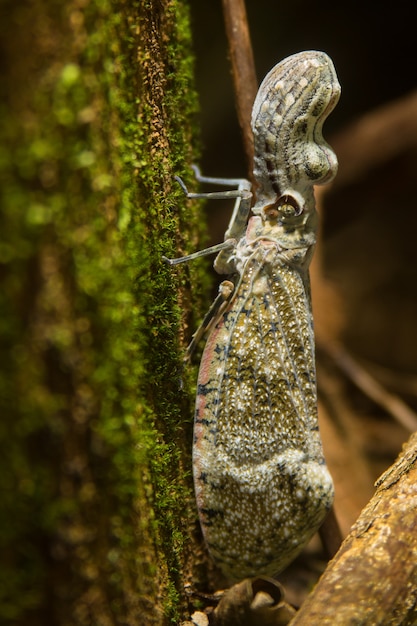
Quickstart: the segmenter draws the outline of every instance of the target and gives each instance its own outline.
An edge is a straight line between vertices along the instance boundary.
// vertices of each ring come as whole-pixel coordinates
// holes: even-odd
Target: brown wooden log
[[[375,494],[363,511],[335,557],[331,562],[312,593],[291,622],[291,626],[359,625],[412,625],[417,623],[417,432],[410,439],[397,461],[377,481]]]

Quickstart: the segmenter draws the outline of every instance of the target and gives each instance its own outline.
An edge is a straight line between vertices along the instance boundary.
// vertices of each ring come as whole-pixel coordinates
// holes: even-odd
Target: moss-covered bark
[[[180,349],[177,338],[187,327],[182,312],[199,303],[199,294],[191,290],[190,267],[173,273],[161,263],[161,255],[195,247],[197,232],[180,191],[172,187],[173,176],[192,161],[192,121],[196,106],[192,87],[188,14],[185,0],[89,0],[13,2],[2,2],[1,30],[4,85],[2,101],[0,262],[1,292],[0,435],[1,439],[0,622],[15,624],[160,624],[178,621],[194,513],[191,498],[190,457],[191,405],[189,395],[179,389]]]

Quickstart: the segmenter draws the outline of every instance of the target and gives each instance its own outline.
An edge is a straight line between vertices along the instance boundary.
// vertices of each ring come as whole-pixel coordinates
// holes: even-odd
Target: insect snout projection
[[[250,183],[244,179],[229,180],[203,177],[196,168],[197,181],[234,187],[230,190],[204,194],[187,193],[188,197],[235,198],[234,210],[223,243],[179,259],[166,260],[173,265],[203,255],[218,252],[214,265],[217,273],[230,275],[221,285],[218,296],[188,349],[188,357],[210,323],[210,328],[199,371],[194,430],[193,467],[196,498],[203,535],[212,556],[227,576],[234,580],[260,574],[277,574],[293,560],[320,526],[333,501],[333,484],[324,459],[318,425],[314,342],[308,269],[316,239],[317,222],[313,186],[330,181],[337,172],[337,158],[322,136],[322,125],[339,100],[340,88],[331,59],[324,52],[306,51],[291,56],[276,65],[263,80],[253,106],[252,125],[254,136],[254,177],[256,181],[256,201],[253,207]]]

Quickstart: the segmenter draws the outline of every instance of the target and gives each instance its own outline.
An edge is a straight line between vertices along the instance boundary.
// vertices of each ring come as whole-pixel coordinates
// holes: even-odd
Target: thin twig
[[[253,137],[251,127],[251,113],[258,86],[251,42],[244,0],[222,0],[225,24],[229,47],[235,93],[235,97],[238,119],[242,132],[244,148],[248,166],[249,180],[252,176],[253,158]]]
[[[350,355],[342,345],[336,343],[326,342],[320,342],[318,348],[328,354],[334,362],[356,386],[375,402],[383,408],[399,423],[411,432],[417,431],[417,415],[400,397],[393,393],[389,392],[368,372]]]
[[[371,373],[376,378],[380,384],[384,385],[389,388],[394,389],[399,394],[407,394],[414,397],[417,397],[417,375],[410,373],[400,372],[370,361],[365,362],[361,357],[361,361],[364,365],[365,369]]]

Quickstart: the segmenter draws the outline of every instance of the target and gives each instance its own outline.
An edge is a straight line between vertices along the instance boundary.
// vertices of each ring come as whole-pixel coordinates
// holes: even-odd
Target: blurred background
[[[259,82],[278,61],[290,54],[307,49],[321,49],[328,53],[334,61],[342,86],[341,101],[326,123],[329,136],[357,117],[416,88],[415,9],[411,3],[401,0],[389,11],[376,2],[354,1],[346,5],[324,0],[319,3],[296,0],[288,2],[276,2],[272,0],[245,0]],[[202,128],[204,144],[203,164],[210,165],[214,163],[231,175],[240,174],[244,165],[235,113],[227,52],[227,45],[220,0],[191,0],[198,89],[200,94]]]
[[[415,34],[415,9],[412,3],[401,1],[387,7],[375,2],[336,3],[325,0],[319,3],[295,0],[286,3],[269,0],[247,0],[246,5],[259,84],[267,72],[282,58],[305,49],[325,50],[333,59],[342,87],[341,101],[325,123],[324,135],[339,156],[339,174],[331,188],[326,190],[321,200],[322,233],[318,252],[319,270],[313,270],[313,304],[318,342],[318,371],[323,436],[328,459],[337,484],[339,510],[343,529],[347,530],[372,492],[374,480],[394,459],[413,427],[413,412],[408,426],[399,421],[383,398],[376,401],[353,380],[365,371],[384,393],[417,411],[417,200],[416,193],[417,149],[417,84]],[[220,0],[195,0],[191,2],[202,135],[202,171],[208,175],[231,177],[248,175],[236,115],[225,31]],[[206,207],[212,243],[221,241],[230,215],[229,207],[214,203]],[[342,362],[345,349],[354,358],[353,378]],[[327,350],[335,342],[342,347],[342,361]]]
[[[401,129],[401,145],[390,148],[399,134],[390,128],[390,112],[386,114],[387,130],[382,127],[365,168],[352,176],[344,174],[366,149],[362,142],[344,152],[344,140],[355,122],[412,93],[417,87],[414,6],[408,2],[399,2],[389,11],[376,2],[353,2],[343,5],[325,0],[319,3],[296,0],[286,3],[269,0],[247,0],[246,4],[259,83],[273,65],[286,56],[304,49],[320,49],[326,51],[334,61],[342,88],[342,95],[338,105],[325,123],[324,132],[326,139],[338,150],[340,183],[336,180],[333,191],[328,191],[323,219],[324,272],[344,292],[344,306],[354,309],[345,330],[353,349],[389,368],[395,368],[405,375],[417,373],[417,335],[414,329],[417,318],[417,207],[416,186],[417,136],[417,99],[413,114],[415,125]],[[191,3],[195,44],[198,90],[200,95],[202,140],[202,169],[208,176],[246,176],[246,167],[235,109],[225,33],[220,0],[195,0]],[[213,238],[221,240],[229,216],[212,205],[207,209]]]

